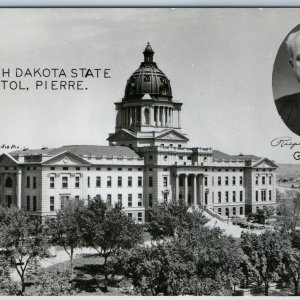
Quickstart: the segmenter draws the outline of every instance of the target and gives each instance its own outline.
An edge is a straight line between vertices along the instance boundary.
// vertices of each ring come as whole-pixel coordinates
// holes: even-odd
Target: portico
[[[197,207],[204,205],[204,194],[203,183],[204,179],[203,173],[195,170],[196,171],[180,171],[175,174],[175,193],[176,200],[183,199],[187,205]]]

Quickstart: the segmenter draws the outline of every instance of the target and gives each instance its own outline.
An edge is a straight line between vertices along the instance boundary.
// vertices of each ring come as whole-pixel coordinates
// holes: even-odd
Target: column
[[[17,175],[17,206],[20,210],[21,208],[21,193],[22,177],[22,171],[20,170],[18,170]]]
[[[161,107],[163,106],[159,107],[160,113],[160,126],[163,126],[163,107]]]
[[[178,126],[180,129],[181,125],[180,114],[180,110],[178,110]]]
[[[179,175],[176,174],[175,177],[175,201],[178,201],[179,199]]]
[[[193,176],[193,200],[192,204],[194,204],[196,206],[198,204],[197,199],[197,176],[195,173]]]
[[[133,124],[133,108],[131,107],[129,108],[130,112],[130,126],[134,125]]]
[[[187,205],[188,203],[188,174],[185,174],[184,177],[184,199]]]

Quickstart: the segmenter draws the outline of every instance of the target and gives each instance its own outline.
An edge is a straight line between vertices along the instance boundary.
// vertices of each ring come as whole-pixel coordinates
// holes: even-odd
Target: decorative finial
[[[144,62],[153,62],[153,58],[154,52],[152,49],[152,48],[149,42],[147,42],[147,45],[143,53],[144,55]]]

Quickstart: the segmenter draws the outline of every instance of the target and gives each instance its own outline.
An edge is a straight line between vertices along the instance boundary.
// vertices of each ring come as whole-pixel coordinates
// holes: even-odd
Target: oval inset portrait
[[[288,128],[296,134],[300,136],[300,23],[291,31],[287,35],[281,45],[276,56],[275,63],[274,63],[272,79],[273,94],[277,110],[281,118]]]

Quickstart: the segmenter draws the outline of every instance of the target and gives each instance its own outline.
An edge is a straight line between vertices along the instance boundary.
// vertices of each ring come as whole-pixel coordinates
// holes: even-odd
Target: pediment
[[[172,130],[165,132],[161,134],[156,137],[157,139],[179,141],[188,141],[188,138],[183,135],[175,130]]]
[[[117,141],[130,140],[138,138],[132,133],[125,130],[120,130],[120,131],[116,133],[111,135],[107,140],[109,141],[114,140],[112,141]]]
[[[1,155],[0,156],[0,165],[17,165],[18,163],[18,161],[17,161],[12,157],[8,154],[4,153]]]
[[[70,152],[63,152],[53,157],[48,160],[43,162],[43,164],[60,165],[68,166],[83,165],[90,165],[90,163],[82,158]]]
[[[262,159],[252,165],[253,168],[258,168],[256,167],[263,168],[278,168],[278,166],[272,161],[267,158],[262,158]]]

